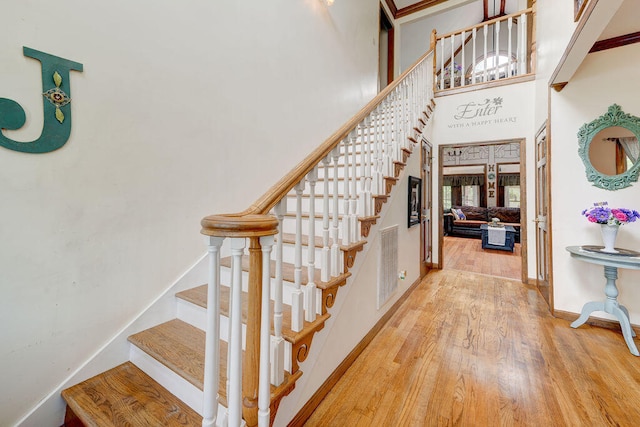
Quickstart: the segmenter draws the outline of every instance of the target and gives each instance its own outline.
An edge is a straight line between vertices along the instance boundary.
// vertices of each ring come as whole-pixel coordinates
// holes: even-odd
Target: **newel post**
[[[230,372],[226,373],[229,380],[228,410],[229,414],[229,426],[239,426],[243,418],[248,426],[258,425],[258,393],[260,364],[268,366],[269,351],[263,353],[261,361],[261,324],[263,320],[262,306],[269,307],[262,302],[263,280],[268,282],[269,278],[263,278],[263,252],[260,241],[262,237],[277,235],[279,221],[271,215],[212,215],[204,218],[201,222],[202,227],[201,234],[212,237],[230,237],[237,248],[245,247],[241,239],[249,240],[249,271],[246,322],[246,338],[244,356],[242,361],[242,341],[241,334],[231,334],[228,346],[229,352]],[[234,252],[236,260],[232,266],[232,299],[234,304],[229,321],[232,325],[239,324],[243,316],[239,309],[242,283],[241,274],[240,257]],[[213,413],[213,417],[206,422],[215,424],[215,410],[207,411],[207,406],[218,402],[210,402],[216,394],[218,383],[213,381],[216,375],[209,375],[204,385],[204,394],[209,397],[204,402],[205,412]],[[205,354],[205,370],[216,371],[213,367],[220,363],[215,352]],[[208,323],[217,324],[217,310],[208,306],[207,316],[212,318]],[[270,325],[265,325],[262,331],[269,334]],[[269,275],[269,268],[264,268],[265,274]],[[267,315],[264,319],[270,319]]]

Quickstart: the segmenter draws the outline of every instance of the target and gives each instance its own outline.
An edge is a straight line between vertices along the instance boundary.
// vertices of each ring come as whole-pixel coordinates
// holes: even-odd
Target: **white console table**
[[[606,279],[605,291],[606,299],[604,302],[589,302],[584,305],[581,312],[580,317],[571,324],[571,328],[577,328],[586,322],[593,311],[602,311],[614,315],[619,320],[624,338],[631,353],[636,356],[640,355],[632,337],[636,335],[630,324],[628,311],[624,306],[619,304],[617,300],[618,292],[616,285],[616,281],[618,277],[617,270],[621,268],[640,270],[640,253],[633,251],[616,248],[621,252],[617,254],[611,254],[598,251],[597,247],[589,246],[570,246],[565,249],[572,254],[571,256],[582,261],[604,266],[604,275]]]

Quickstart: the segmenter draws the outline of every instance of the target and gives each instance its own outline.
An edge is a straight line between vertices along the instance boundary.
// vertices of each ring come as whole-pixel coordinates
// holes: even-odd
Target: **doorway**
[[[438,267],[442,269],[452,268],[520,280],[524,283],[528,283],[527,264],[526,188],[525,139],[444,145],[439,147],[439,210],[440,222]],[[513,252],[494,249],[483,249],[482,245],[480,225],[491,220],[490,216],[504,214],[513,219],[505,221],[515,229]],[[474,213],[468,218],[455,218],[452,209],[467,208]]]
[[[394,29],[390,19],[386,14],[383,8],[380,8],[380,19],[379,42],[379,92],[394,80]]]

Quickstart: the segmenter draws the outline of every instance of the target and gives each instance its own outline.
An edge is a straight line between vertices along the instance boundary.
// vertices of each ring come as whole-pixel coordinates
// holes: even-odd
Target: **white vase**
[[[604,248],[600,251],[610,253],[619,253],[615,248],[615,242],[619,227],[619,225],[615,225],[601,224],[601,231]]]

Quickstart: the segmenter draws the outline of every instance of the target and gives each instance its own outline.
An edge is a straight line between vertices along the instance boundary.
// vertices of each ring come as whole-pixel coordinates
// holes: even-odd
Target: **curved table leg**
[[[627,318],[627,319],[631,318],[629,316],[629,313],[626,307],[622,305],[619,305],[619,308],[623,311]],[[631,334],[634,338],[636,335],[636,334],[633,328],[629,328],[631,329]]]
[[[588,302],[583,306],[580,317],[569,325],[573,328],[577,328],[583,324],[587,321],[591,313],[595,311],[604,311],[605,307],[605,302]]]
[[[618,307],[613,308],[613,314],[617,317],[621,325],[623,335],[629,349],[632,354],[636,356],[640,356],[640,354],[634,342],[631,329],[629,320],[624,311]]]

